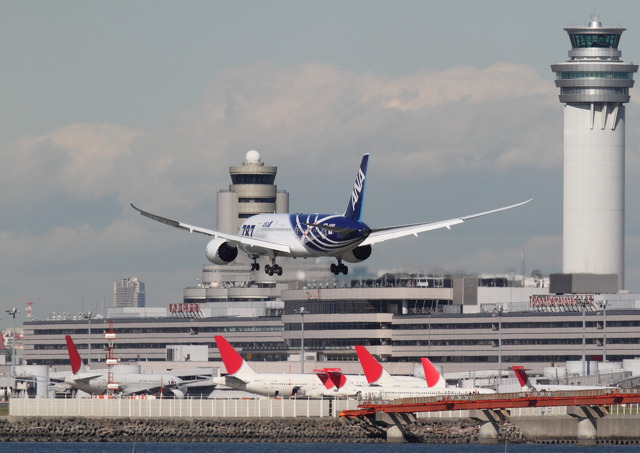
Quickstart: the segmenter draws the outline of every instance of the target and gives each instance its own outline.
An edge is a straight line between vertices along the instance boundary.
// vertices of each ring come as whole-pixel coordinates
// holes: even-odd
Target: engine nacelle
[[[356,263],[361,262],[369,258],[372,252],[372,248],[371,245],[366,245],[364,246],[360,246],[345,254],[341,256],[343,260],[352,263]]]
[[[217,238],[210,241],[207,245],[205,251],[205,255],[208,260],[213,263],[219,265],[229,264],[231,262],[237,257],[239,248],[228,245],[225,239]]]

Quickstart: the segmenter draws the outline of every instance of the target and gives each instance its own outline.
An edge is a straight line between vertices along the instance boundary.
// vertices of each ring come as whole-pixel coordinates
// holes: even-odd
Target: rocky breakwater
[[[334,418],[244,418],[240,419],[218,418],[177,419],[153,418],[8,417],[0,419],[0,440],[7,442],[201,442],[252,442],[349,443],[365,443],[386,442],[386,431],[363,420],[350,421]],[[407,426],[408,441],[420,443],[474,443],[478,442],[479,424],[471,419],[437,420],[422,420]],[[522,441],[516,429],[504,426],[502,432],[512,442]]]
[[[222,418],[218,419],[159,419],[87,418],[28,417],[7,417],[0,420],[0,440],[7,442],[200,442],[330,442],[385,442],[384,436],[379,433],[366,430],[357,425],[348,424],[343,419],[329,418],[235,419]]]

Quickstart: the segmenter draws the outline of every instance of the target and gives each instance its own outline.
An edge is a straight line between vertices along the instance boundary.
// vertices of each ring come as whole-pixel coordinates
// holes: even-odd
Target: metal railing
[[[185,417],[194,418],[227,417],[232,418],[261,417],[266,418],[283,417],[337,417],[341,410],[356,409],[359,401],[339,399],[274,399],[270,398],[258,399],[171,399],[140,399],[116,398],[112,399],[92,398],[50,398],[11,398],[9,406],[9,416],[28,416],[87,417]]]

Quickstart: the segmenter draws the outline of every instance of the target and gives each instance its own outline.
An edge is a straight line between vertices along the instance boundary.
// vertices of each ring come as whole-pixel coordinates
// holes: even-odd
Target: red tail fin
[[[366,377],[369,384],[373,383],[380,379],[382,375],[383,369],[382,365],[368,352],[364,346],[355,346],[356,351],[360,362]]]
[[[513,371],[514,371],[516,376],[518,379],[521,386],[522,387],[524,387],[528,385],[528,377],[525,370],[523,366],[512,366]]]
[[[324,384],[325,388],[330,389],[335,386],[339,390],[346,382],[346,377],[339,368],[324,368],[322,369],[315,369],[314,371],[323,384]]]
[[[222,360],[226,368],[229,375],[233,375],[239,371],[244,361],[242,357],[230,344],[223,336],[214,336],[215,341],[218,349],[221,355]]]
[[[430,388],[435,386],[441,378],[440,374],[433,364],[430,362],[428,358],[421,358],[421,360],[427,385]]]
[[[345,385],[346,381],[346,377],[339,368],[325,368],[324,370],[327,372],[331,381],[336,388],[339,389]]]
[[[334,385],[330,378],[329,374],[323,369],[315,369],[314,372],[318,377],[326,388],[329,389],[333,387]]]
[[[82,365],[82,360],[73,341],[69,335],[65,336],[68,352],[69,358],[73,374],[75,374],[81,369]]]

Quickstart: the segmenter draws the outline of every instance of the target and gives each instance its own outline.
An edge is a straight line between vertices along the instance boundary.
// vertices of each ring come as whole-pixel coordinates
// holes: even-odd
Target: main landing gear
[[[271,259],[272,264],[270,266],[269,264],[265,265],[265,273],[271,276],[275,274],[279,276],[281,276],[283,272],[283,268],[275,263],[275,258]]]
[[[341,259],[338,259],[338,263],[332,263],[330,266],[330,270],[333,274],[338,275],[343,272],[344,276],[348,274],[348,268],[347,266],[343,264]]]
[[[251,265],[251,271],[259,271],[260,267],[260,265],[257,261],[258,258],[257,257],[253,257],[253,262]]]

